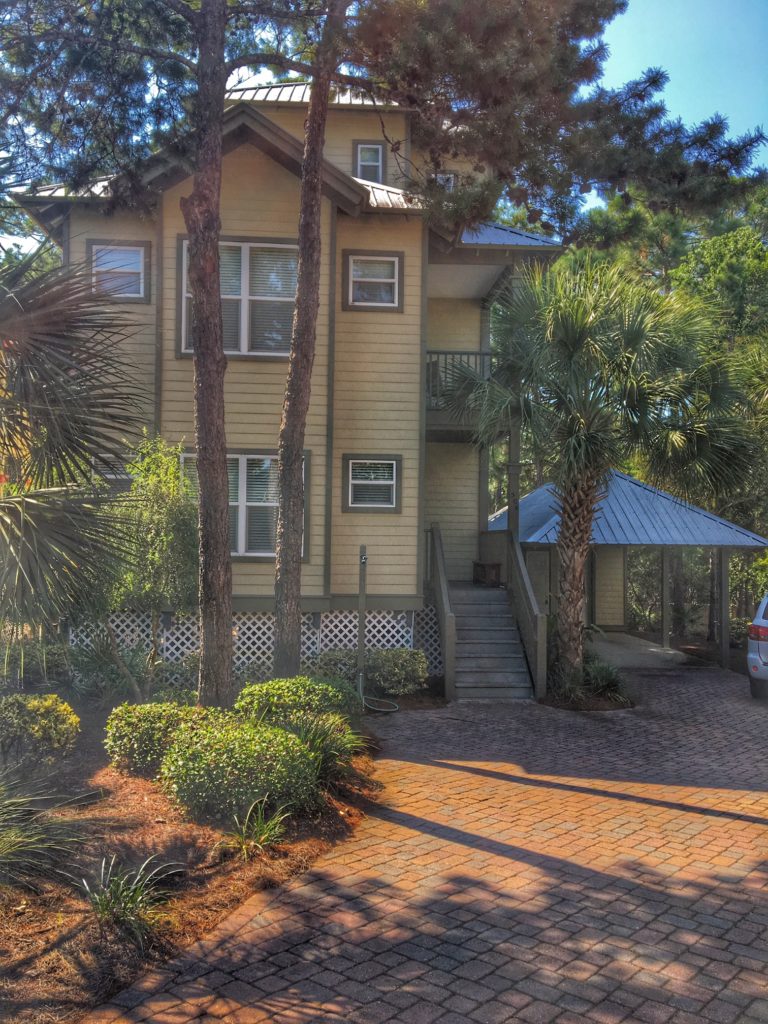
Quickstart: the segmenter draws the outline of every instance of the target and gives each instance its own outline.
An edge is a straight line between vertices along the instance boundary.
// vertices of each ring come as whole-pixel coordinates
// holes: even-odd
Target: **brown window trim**
[[[342,512],[349,513],[398,514],[402,513],[402,456],[389,454],[352,454],[342,454]],[[393,462],[395,466],[394,506],[369,506],[363,507],[351,504],[349,499],[350,479],[350,463],[355,461],[374,462]]]
[[[89,238],[86,241],[86,266],[93,285],[93,247],[143,249],[143,272],[144,294],[140,296],[112,296],[110,300],[117,304],[151,304],[151,241]]]
[[[359,148],[365,146],[375,146],[381,148],[381,180],[378,182],[369,182],[372,184],[386,184],[387,180],[387,147],[382,138],[374,139],[352,140],[352,176],[361,180],[369,180],[360,178],[359,169]]]
[[[344,311],[375,313],[402,313],[404,309],[404,272],[405,256],[404,251],[360,250],[343,249],[342,254],[342,299],[341,306]],[[365,257],[387,259],[397,259],[397,304],[392,306],[360,303],[354,303],[350,302],[351,260],[356,257]]]

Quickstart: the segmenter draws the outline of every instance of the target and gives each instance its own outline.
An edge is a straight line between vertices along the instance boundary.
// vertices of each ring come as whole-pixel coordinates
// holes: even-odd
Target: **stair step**
[[[457,623],[457,640],[460,642],[488,642],[519,641],[519,633],[515,627],[495,629],[491,627],[464,627],[461,623]]]
[[[501,671],[523,671],[527,668],[523,652],[519,649],[514,653],[509,655],[493,656],[465,656],[457,654],[456,663],[456,669],[457,673],[468,671],[477,673]]]
[[[507,603],[496,605],[483,606],[458,602],[451,605],[451,609],[456,616],[461,617],[469,617],[473,618],[484,617],[496,619],[501,618],[513,617],[513,612]]]
[[[456,685],[491,685],[502,686],[523,683],[529,685],[530,680],[526,669],[522,667],[516,671],[514,669],[478,671],[471,669],[457,669],[455,675]]]
[[[451,601],[464,604],[487,605],[506,604],[508,600],[507,590],[503,589],[459,588],[449,587],[449,594]]]
[[[456,686],[456,701],[481,701],[485,700],[497,702],[521,700],[532,700],[532,690],[529,684],[506,687],[487,686],[471,688],[459,685]]]
[[[487,641],[482,643],[457,641],[456,648],[456,659],[512,656],[522,654],[523,647],[519,641],[508,637],[494,641]]]

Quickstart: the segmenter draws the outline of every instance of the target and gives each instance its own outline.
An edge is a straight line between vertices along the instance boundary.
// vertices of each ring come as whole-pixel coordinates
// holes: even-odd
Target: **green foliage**
[[[196,498],[181,468],[182,445],[170,445],[160,437],[145,437],[126,468],[131,478],[130,491],[118,501],[128,525],[133,549],[112,599],[114,608],[131,608],[158,613],[167,608],[180,612],[191,610],[196,605],[198,553]]]
[[[235,852],[243,861],[249,862],[257,855],[282,841],[286,832],[285,822],[289,817],[288,811],[280,807],[270,814],[266,808],[266,801],[262,799],[253,802],[243,818],[237,815],[233,817],[234,828],[223,836],[216,846],[221,849]]]
[[[351,716],[361,711],[359,697],[349,684],[339,679],[316,679],[303,676],[293,678],[273,680],[249,685],[243,688],[234,705],[235,713],[256,722],[264,717],[275,718],[296,713],[333,713]]]
[[[74,747],[80,728],[80,720],[69,705],[54,694],[29,695],[25,694],[13,694],[0,698],[0,757],[6,764],[12,759],[19,762],[47,761],[55,756],[69,753]]]
[[[74,646],[70,655],[73,672],[70,686],[79,699],[99,707],[110,707],[123,700],[134,699],[135,695],[129,682],[116,663],[105,633],[98,632],[93,636],[90,646]],[[130,674],[140,685],[145,680],[147,669],[147,654],[142,645],[137,645],[130,647],[121,647],[119,653],[121,659]]]
[[[169,701],[139,705],[125,703],[114,709],[107,720],[106,728],[105,747],[113,766],[129,772],[156,774],[179,729],[184,725],[192,729],[205,727],[222,714],[219,710],[185,705]]]
[[[581,670],[561,664],[556,665],[549,678],[549,692],[557,702],[575,709],[588,708],[592,700],[596,698],[609,701],[620,707],[631,707],[631,702],[623,691],[623,683],[620,673],[611,665],[603,661],[591,651],[586,651]]]
[[[152,703],[170,703],[189,707],[197,705],[197,691],[189,688],[170,686],[155,691],[152,696]]]
[[[394,648],[390,649],[368,648],[365,654],[365,670],[367,686],[382,694],[394,696],[412,694],[423,688],[428,677],[428,663],[423,650],[406,648]],[[344,679],[352,688],[357,684],[357,651],[348,649],[335,649],[321,652],[316,661],[316,670],[319,676]]]
[[[7,775],[0,775],[0,885],[20,885],[34,887],[35,880],[55,877],[61,874],[61,866],[69,861],[73,853],[73,847],[81,840],[73,824],[56,815],[56,802],[39,794],[27,792]]]
[[[298,810],[311,806],[317,798],[317,769],[314,757],[298,738],[278,728],[240,721],[225,712],[199,725],[184,725],[178,731],[161,767],[161,777],[168,794],[194,814],[219,818],[245,814],[255,801],[264,801],[269,809],[286,805]]]
[[[8,685],[17,687],[21,683],[26,689],[39,688],[54,683],[66,684],[70,681],[71,670],[68,645],[56,639],[49,640],[24,630],[18,636],[12,626],[7,626],[9,638],[5,644],[0,644],[0,685],[4,679]],[[6,631],[0,626],[0,635]]]
[[[103,935],[110,929],[115,929],[130,939],[142,951],[153,932],[153,919],[157,906],[167,898],[167,892],[162,886],[163,882],[173,875],[180,873],[180,866],[170,863],[153,866],[155,857],[149,857],[134,871],[121,866],[114,855],[110,860],[102,859],[99,875],[92,880],[82,879],[82,889],[96,917]]]
[[[365,748],[365,739],[351,729],[348,720],[342,715],[331,713],[319,714],[300,712],[281,717],[272,723],[296,735],[314,756],[318,782],[323,784],[335,781],[349,773],[353,757]]]

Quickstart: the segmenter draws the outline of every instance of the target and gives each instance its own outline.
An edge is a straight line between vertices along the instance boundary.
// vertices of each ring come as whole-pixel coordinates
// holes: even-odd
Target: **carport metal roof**
[[[609,473],[607,493],[599,503],[593,528],[592,543],[596,545],[725,547],[730,548],[768,548],[768,540],[748,530],[616,470]],[[520,542],[524,544],[556,544],[559,524],[552,484],[540,487],[520,500]],[[488,531],[507,530],[507,509],[502,509],[489,518]]]

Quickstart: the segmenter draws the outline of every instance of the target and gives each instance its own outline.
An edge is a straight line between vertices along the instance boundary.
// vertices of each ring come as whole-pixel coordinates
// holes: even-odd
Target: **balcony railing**
[[[427,410],[435,411],[446,409],[446,397],[456,382],[459,367],[466,367],[486,379],[491,375],[494,358],[490,352],[443,350],[429,350],[427,354],[426,377],[426,392]]]

